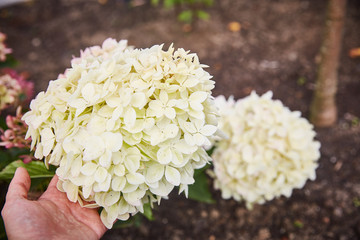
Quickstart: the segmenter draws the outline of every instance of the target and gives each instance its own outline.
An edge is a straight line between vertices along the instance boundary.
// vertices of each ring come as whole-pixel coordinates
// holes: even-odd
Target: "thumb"
[[[27,195],[31,185],[31,180],[29,175],[26,169],[21,167],[18,167],[16,171],[12,180],[9,186],[8,191],[6,196],[6,200],[13,200],[21,198],[27,198]]]

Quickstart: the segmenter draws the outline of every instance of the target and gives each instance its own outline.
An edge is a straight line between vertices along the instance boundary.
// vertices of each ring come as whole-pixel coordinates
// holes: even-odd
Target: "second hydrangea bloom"
[[[166,51],[162,50],[162,46],[157,45],[147,49],[135,49],[128,47],[126,41],[117,42],[109,38],[102,45],[86,49],[79,58],[74,59],[70,68],[56,80],[51,82],[46,92],[41,92],[31,104],[31,111],[25,114],[24,118],[29,127],[28,134],[33,140],[32,145],[36,147],[35,157],[40,159],[45,157],[45,163],[59,166],[56,172],[59,178],[58,188],[67,193],[68,198],[73,202],[96,201],[92,206],[100,206],[104,208],[101,214],[102,221],[110,229],[115,219],[125,220],[132,214],[143,210],[143,203],[158,201],[169,194],[175,185],[187,193],[187,184],[192,184],[194,169],[200,168],[208,162],[209,158],[202,147],[211,143],[209,140],[217,129],[217,112],[210,93],[214,86],[214,82],[200,63],[196,54],[190,54],[181,48],[175,51],[172,46]]]
[[[299,111],[292,112],[278,100],[272,100],[272,91],[260,96],[253,92],[249,97],[236,101],[231,97],[228,101],[222,96],[216,97],[216,104],[220,110],[219,128],[228,135],[228,139],[222,139],[215,144],[216,148],[213,154],[214,171],[211,175],[215,178],[215,188],[221,189],[223,198],[233,198],[239,201],[244,200],[250,209],[254,203],[263,203],[281,195],[290,196],[294,188],[302,188],[308,178],[314,181],[317,161],[320,156],[320,143],[314,140],[315,134],[313,127],[305,118],[301,118]]]

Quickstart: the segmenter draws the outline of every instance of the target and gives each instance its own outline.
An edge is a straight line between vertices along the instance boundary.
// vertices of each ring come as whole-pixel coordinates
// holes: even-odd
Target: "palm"
[[[14,179],[11,184],[16,184],[16,181],[20,181],[18,186],[10,186],[5,206],[2,213],[3,215],[8,236],[11,239],[99,239],[105,233],[106,229],[102,223],[96,209],[91,209],[83,208],[77,203],[73,203],[68,200],[65,193],[59,192],[56,188],[57,176],[53,178],[46,192],[40,197],[38,201],[33,201],[27,200],[23,193],[30,185],[30,179],[27,174],[27,178],[18,179]],[[13,189],[17,187],[23,189]],[[20,169],[22,172],[27,170]]]

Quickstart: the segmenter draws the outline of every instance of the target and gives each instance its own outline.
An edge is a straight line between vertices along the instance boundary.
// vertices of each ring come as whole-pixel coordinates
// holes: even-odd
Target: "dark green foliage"
[[[18,66],[18,61],[11,55],[6,55],[6,60],[4,62],[0,62],[0,68],[12,68],[16,66],[17,64]]]
[[[37,161],[33,161],[29,163],[25,164],[21,160],[17,160],[12,162],[5,167],[0,173],[0,180],[11,180],[15,172],[18,167],[22,167],[26,169],[32,179],[43,178],[51,178],[53,177],[55,173],[54,169],[47,169],[44,164],[43,162]]]
[[[208,20],[210,16],[209,13],[202,9],[209,7],[210,7],[214,4],[214,0],[159,0],[151,0],[151,3],[153,6],[157,6],[161,4],[161,1],[165,9],[175,8],[181,11],[178,11],[177,18],[180,22],[182,22],[190,24],[194,23],[197,19],[204,20]]]
[[[189,189],[188,196],[191,199],[202,202],[209,203],[215,203],[215,201],[212,196],[209,186],[208,179],[206,173],[206,169],[208,169],[210,165],[206,165],[204,168],[196,170],[194,174],[195,183],[191,185],[189,185]]]

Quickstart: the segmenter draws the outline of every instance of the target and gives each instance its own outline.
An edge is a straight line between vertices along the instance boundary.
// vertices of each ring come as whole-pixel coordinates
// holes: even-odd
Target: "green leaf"
[[[55,172],[54,170],[48,170],[45,166],[43,162],[37,161],[33,161],[29,163],[25,164],[21,160],[17,160],[17,161],[12,162],[5,167],[0,173],[0,180],[8,180],[12,179],[15,172],[18,167],[21,167],[26,168],[31,178],[50,178],[54,176]]]
[[[4,130],[6,130],[8,128],[6,122],[5,117],[0,117],[0,128]]]
[[[6,68],[4,67],[11,68],[12,68],[16,66],[17,64],[18,66],[18,61],[11,55],[6,55],[6,59],[5,62],[0,62],[0,68]]]
[[[151,207],[149,203],[145,203],[143,207],[144,207],[144,213],[142,213],[148,220],[153,221],[154,219],[154,218]]]
[[[2,218],[0,218],[0,240],[4,240],[7,239],[5,228],[4,223]]]
[[[210,17],[210,15],[206,12],[202,10],[198,10],[197,13],[198,18],[204,20],[208,20]]]
[[[206,150],[207,154],[211,157],[211,156],[213,153],[215,149],[215,146],[211,147],[210,149]]]
[[[192,21],[193,14],[191,10],[184,10],[186,11],[182,11],[178,16],[178,20],[182,22],[189,23],[193,22]]]
[[[12,162],[11,155],[7,152],[0,151],[0,170],[4,168],[11,162]]]
[[[167,8],[172,8],[174,5],[174,0],[164,0],[164,7]]]
[[[215,200],[214,200],[210,191],[207,176],[205,172],[206,169],[210,167],[207,164],[204,168],[196,170],[194,174],[195,183],[191,185],[189,185],[189,198],[198,201],[208,203],[215,203]]]
[[[124,221],[119,220],[115,222],[112,228],[112,229],[116,229],[132,227],[140,227],[143,218],[140,214],[136,214],[136,215],[130,217],[128,220]]]
[[[18,148],[15,147],[8,149],[8,151],[12,158],[12,160],[18,160],[20,155],[28,155],[30,154],[30,150],[26,148]]]
[[[160,1],[158,0],[151,0],[151,4],[154,6],[158,6]]]
[[[214,2],[213,0],[203,0],[203,3],[207,6],[212,6]]]

